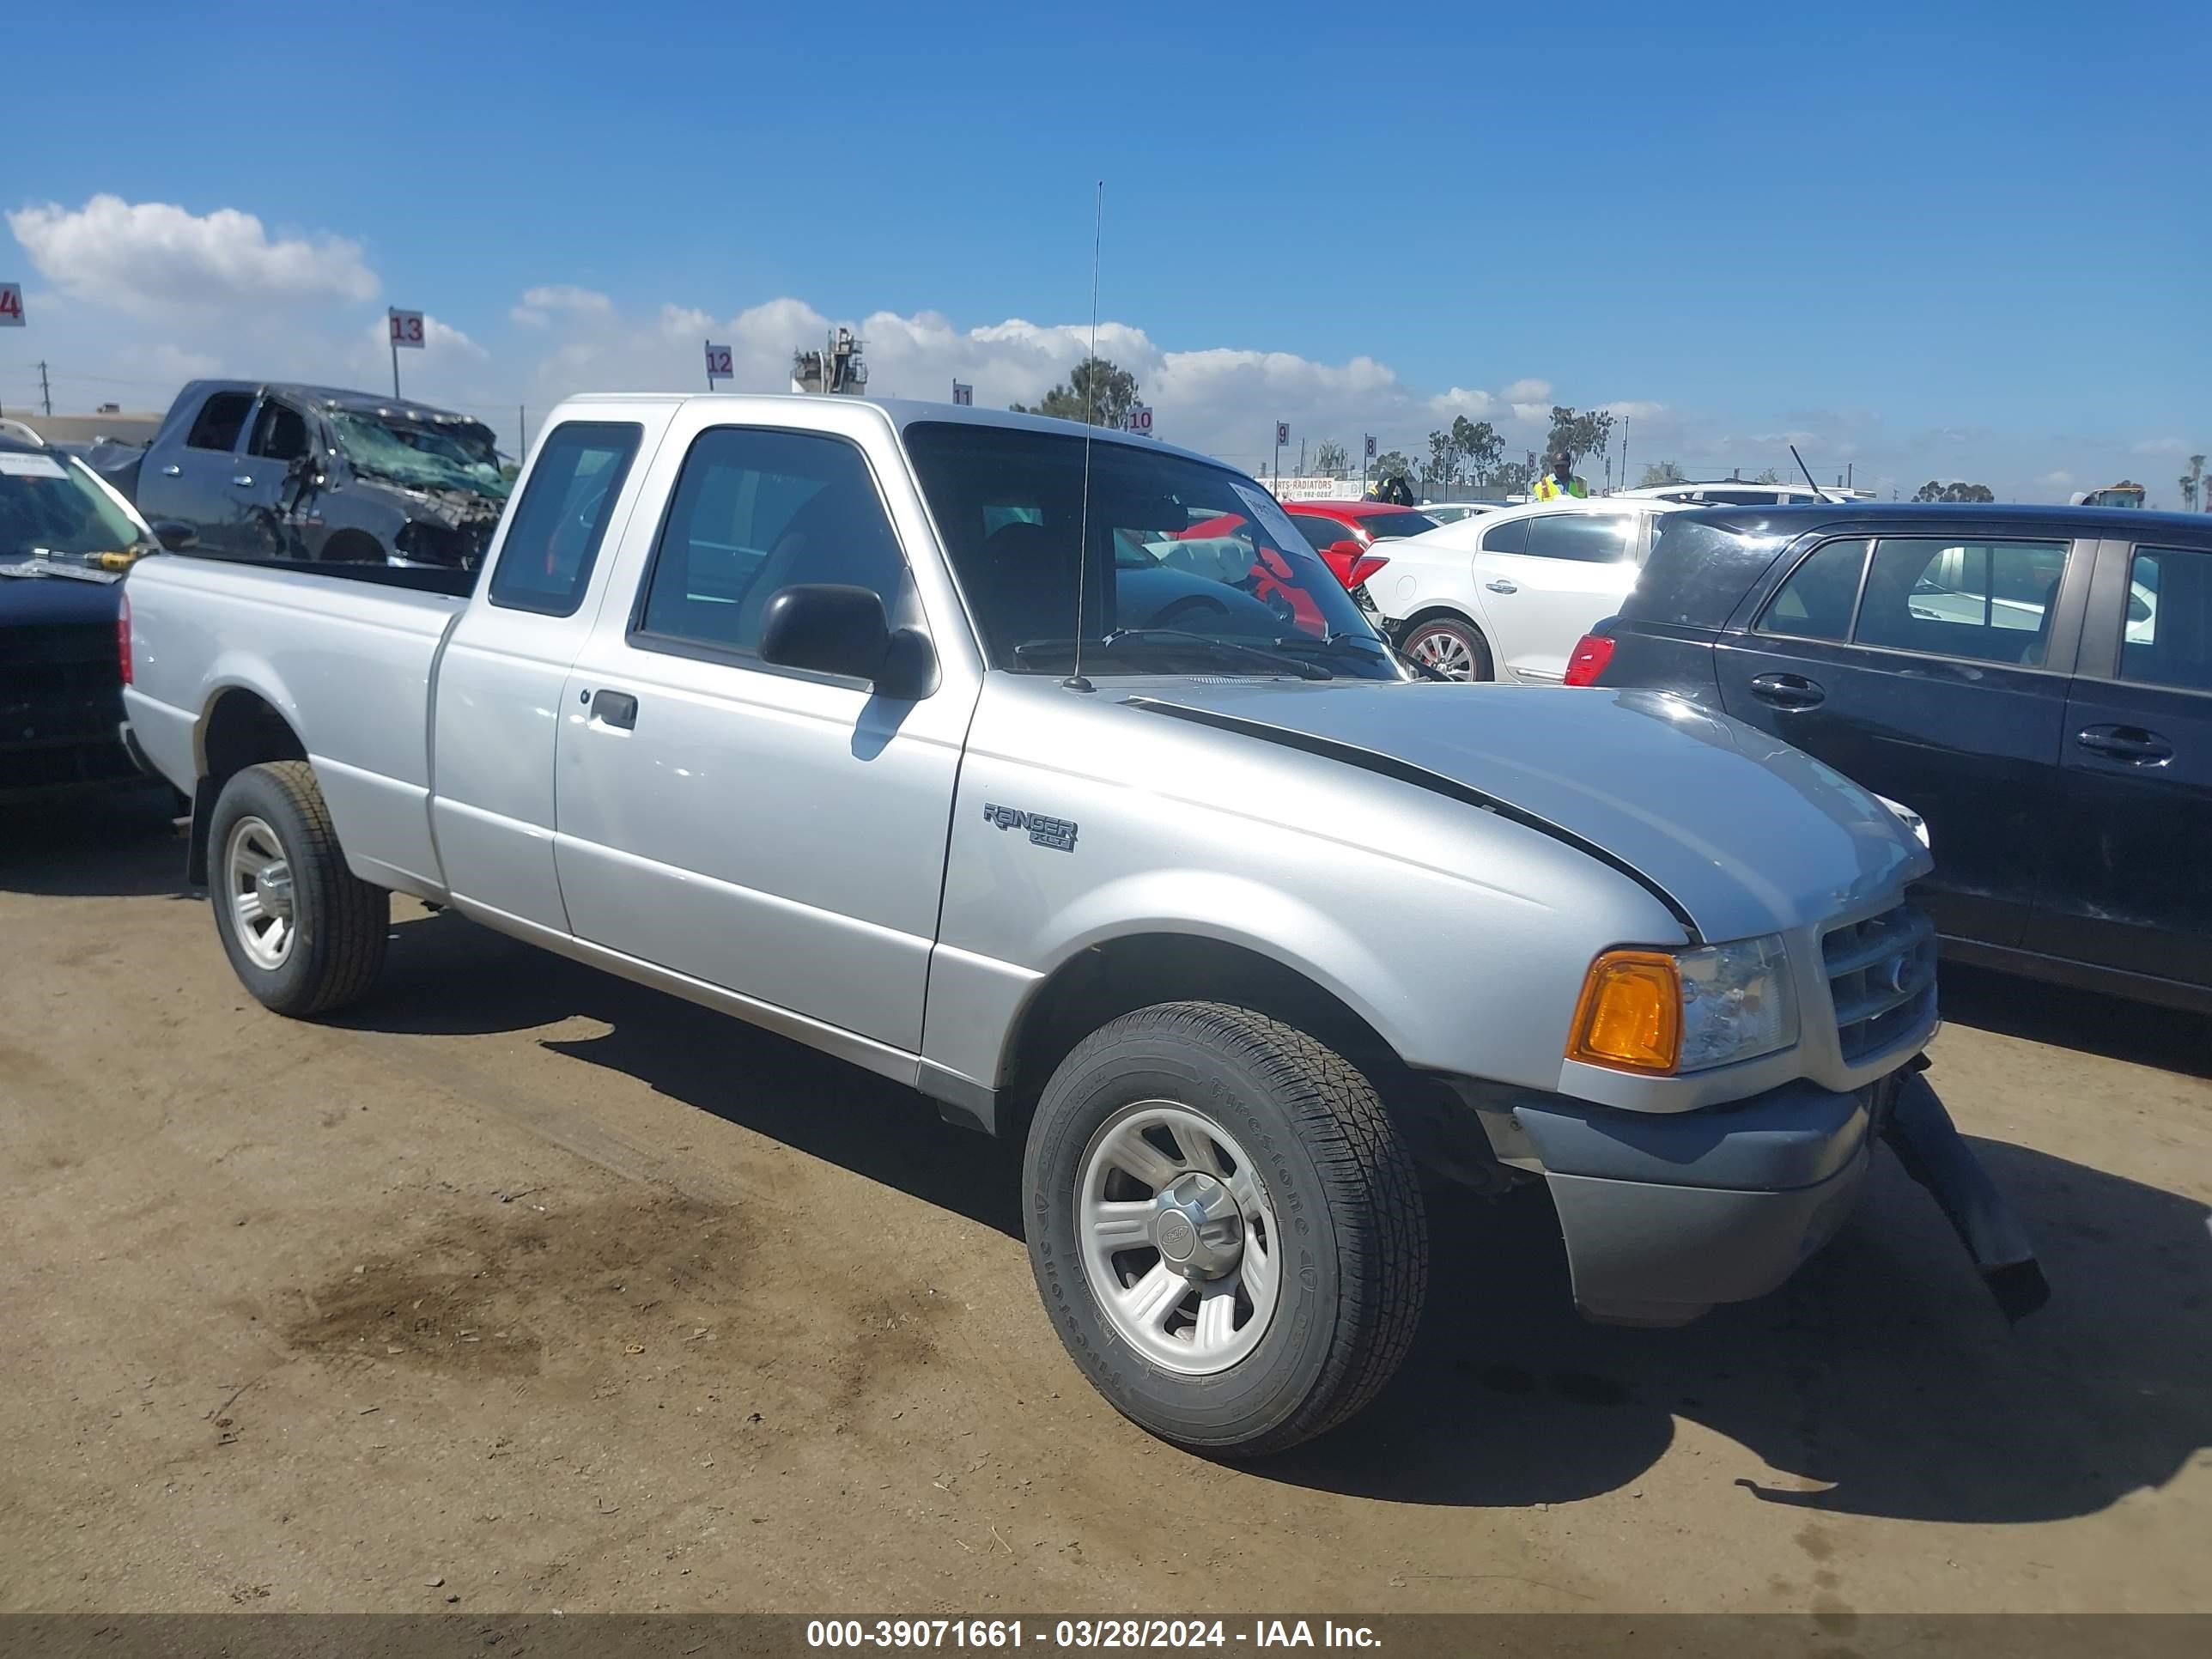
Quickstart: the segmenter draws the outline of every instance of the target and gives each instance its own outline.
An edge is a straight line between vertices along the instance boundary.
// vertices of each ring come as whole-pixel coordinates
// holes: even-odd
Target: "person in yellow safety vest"
[[[1555,451],[1548,457],[1547,472],[1539,478],[1531,493],[1531,500],[1543,501],[1568,498],[1587,498],[1589,492],[1586,482],[1572,473],[1573,455],[1563,449]]]

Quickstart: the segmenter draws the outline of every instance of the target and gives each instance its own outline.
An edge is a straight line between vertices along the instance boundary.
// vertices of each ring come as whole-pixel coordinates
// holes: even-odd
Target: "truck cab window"
[[[307,453],[308,447],[306,422],[300,412],[274,400],[264,401],[255,423],[248,453],[255,456],[289,462],[301,459]]]
[[[685,459],[633,630],[634,642],[650,647],[656,640],[750,654],[758,647],[768,601],[787,586],[805,584],[855,585],[878,593],[894,627],[918,622],[902,554],[866,463],[856,447],[839,437],[752,428],[716,428],[700,435]]]
[[[571,422],[562,424],[542,440],[524,491],[515,502],[489,585],[489,599],[495,605],[555,616],[573,616],[580,605],[592,567],[641,437],[641,428],[633,423]]]
[[[202,407],[185,439],[186,447],[228,453],[234,450],[256,398],[251,392],[218,392],[210,395]]]

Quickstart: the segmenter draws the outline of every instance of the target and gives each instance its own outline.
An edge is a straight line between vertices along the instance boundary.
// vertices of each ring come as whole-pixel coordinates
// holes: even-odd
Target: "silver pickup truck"
[[[1744,726],[1661,696],[1430,684],[1393,654],[1269,495],[1219,464],[1156,443],[1013,414],[833,398],[663,395],[579,398],[550,417],[489,550],[484,575],[152,556],[129,576],[124,623],[133,741],[194,803],[191,860],[238,976],[271,1010],[311,1017],[368,994],[384,957],[392,890],[786,1035],[916,1087],[957,1123],[1025,1138],[1024,1209],[1036,1282],[1068,1352],[1114,1405],[1158,1436],[1218,1455],[1278,1449],[1340,1423],[1381,1389],[1412,1340],[1427,1280],[1425,1201],[1542,1181],[1557,1207],[1578,1304],[1596,1318],[1662,1325],[1771,1290],[1839,1227],[1883,1139],[1939,1200],[2009,1313],[2045,1293],[2021,1232],[1917,1072],[1936,1022],[1934,939],[1905,894],[1929,857],[1894,812],[1820,764]]]

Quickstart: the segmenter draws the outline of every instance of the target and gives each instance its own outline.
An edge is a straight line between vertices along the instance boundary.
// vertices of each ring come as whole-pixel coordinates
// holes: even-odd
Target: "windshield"
[[[101,488],[77,460],[40,452],[0,451],[0,562],[21,561],[41,555],[72,556],[146,549],[149,541],[131,514]]]
[[[489,429],[471,421],[416,422],[398,416],[332,409],[326,412],[349,461],[361,472],[416,487],[466,490],[494,499],[504,499],[512,482],[505,477]]]
[[[1088,591],[1081,605],[1085,673],[1156,672],[1180,656],[1212,673],[1279,675],[1300,655],[1337,676],[1396,679],[1402,676],[1339,580],[1265,490],[1225,469],[1177,455],[1110,441],[1088,444],[1089,492],[1085,508],[1086,441],[1081,437],[981,425],[929,422],[908,427],[904,438],[993,667],[1031,673],[1067,673],[1078,628],[1078,545],[1089,525]]]
[[[1377,539],[1411,537],[1437,528],[1442,521],[1423,512],[1407,511],[1395,514],[1373,514],[1364,516],[1361,520],[1362,526],[1371,538]]]

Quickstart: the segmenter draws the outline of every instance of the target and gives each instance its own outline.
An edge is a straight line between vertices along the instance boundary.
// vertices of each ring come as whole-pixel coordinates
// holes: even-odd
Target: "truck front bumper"
[[[1906,1170],[1937,1199],[2008,1316],[2029,1311],[2048,1295],[2025,1237],[1922,1075],[1899,1073],[1856,1093],[1838,1094],[1802,1081],[1725,1109],[1667,1115],[1633,1113],[1554,1098],[1514,1105],[1511,1118],[1540,1162],[1561,1223],[1577,1306],[1595,1321],[1647,1325],[1681,1324],[1722,1302],[1747,1300],[1771,1291],[1836,1233],[1859,1198],[1877,1135],[1895,1144]]]

